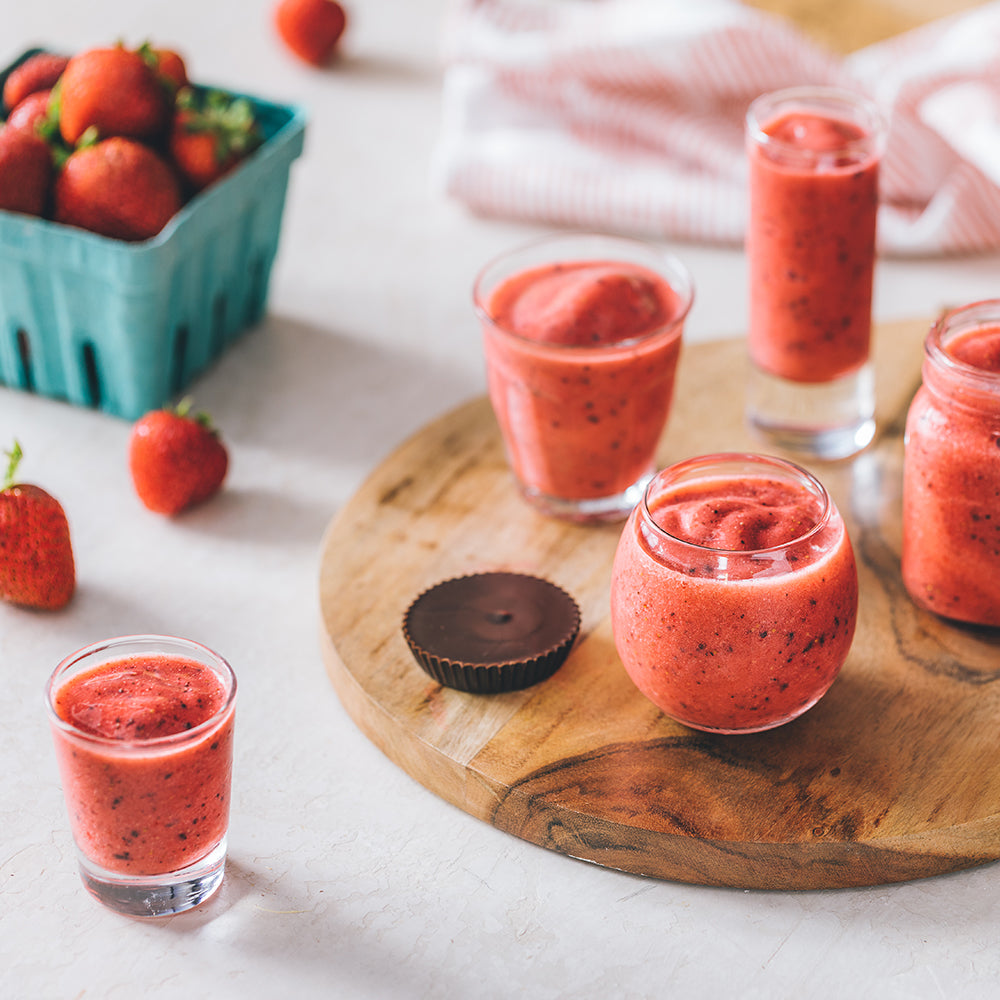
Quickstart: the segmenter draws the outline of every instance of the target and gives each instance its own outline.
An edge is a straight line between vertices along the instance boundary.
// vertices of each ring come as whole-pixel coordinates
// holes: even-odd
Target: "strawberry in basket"
[[[182,197],[176,173],[152,148],[132,139],[114,136],[94,143],[81,145],[67,159],[55,181],[53,197],[53,216],[58,222],[83,228],[109,237],[130,241],[145,240],[157,234],[181,207]]]
[[[178,92],[169,142],[169,148],[174,165],[191,189],[197,191],[218,180],[261,143],[261,137],[250,103],[244,99],[234,99],[219,90],[202,94],[187,86]]]
[[[169,95],[156,73],[140,52],[119,45],[109,48],[94,48],[75,55],[69,61],[58,82],[59,129],[63,139],[72,148],[88,129],[95,129],[99,137],[122,136],[149,141],[157,139],[164,133],[170,114]]]
[[[28,130],[6,126],[0,129],[0,209],[34,215],[42,215],[46,208],[53,170],[51,154],[45,142]]]
[[[146,43],[134,50],[121,44],[88,49],[69,57],[37,52],[9,73],[2,95],[9,114],[0,145],[0,209],[51,217],[56,221],[124,241],[144,241],[158,234],[191,195],[225,175],[263,141],[250,101],[217,91],[205,92],[190,84],[186,64],[178,52]],[[30,139],[13,139],[15,131],[25,132]]]

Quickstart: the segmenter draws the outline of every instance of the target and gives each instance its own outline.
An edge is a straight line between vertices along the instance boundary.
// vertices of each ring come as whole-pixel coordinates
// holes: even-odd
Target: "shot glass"
[[[875,259],[879,168],[885,141],[885,124],[875,105],[857,94],[833,88],[799,87],[764,95],[753,102],[746,116],[746,144],[749,162],[749,215],[746,238],[749,273],[750,314],[748,340],[751,365],[746,404],[747,422],[764,440],[794,454],[828,461],[847,457],[867,447],[875,433],[874,375],[870,361],[871,309]]]
[[[202,903],[216,891],[223,879],[230,799],[236,680],[229,663],[208,648],[185,638],[135,634],[95,643],[70,655],[55,668],[46,687],[46,705],[83,884],[105,906],[131,916],[158,916],[178,913]]]
[[[545,514],[579,522],[622,520],[634,506],[653,473],[657,446],[669,417],[684,323],[693,301],[693,283],[685,266],[673,254],[641,241],[597,234],[571,234],[547,237],[501,255],[480,272],[473,288],[474,305],[482,326],[489,395],[513,473],[525,498]]]
[[[724,453],[692,458],[657,473],[624,527],[612,568],[611,617],[614,640],[623,665],[638,689],[668,716],[694,729],[727,734],[758,732],[792,721],[814,705],[829,689],[846,660],[854,636],[858,602],[858,579],[852,547],[843,521],[832,499],[815,475],[782,458],[742,453]]]

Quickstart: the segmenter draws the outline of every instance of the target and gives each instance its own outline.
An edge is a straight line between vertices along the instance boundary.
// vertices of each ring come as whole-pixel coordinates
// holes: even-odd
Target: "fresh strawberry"
[[[157,234],[183,204],[177,177],[172,168],[148,146],[127,138],[113,137],[96,143],[79,147],[67,159],[55,181],[53,215],[56,221],[86,229],[113,238],[131,241],[145,240]]]
[[[75,568],[68,523],[62,506],[49,494],[38,486],[16,483],[17,468],[22,456],[20,445],[15,441],[13,451],[7,452],[9,464],[5,480],[0,491],[0,598],[22,606],[55,611],[67,604],[75,591]]]
[[[2,96],[5,107],[10,111],[23,101],[25,97],[37,91],[51,89],[59,79],[69,61],[67,57],[49,53],[40,52],[29,57],[9,73],[4,84]]]
[[[42,215],[47,206],[53,172],[53,164],[51,152],[48,146],[41,138],[26,130],[7,126],[0,129],[0,209],[34,215]]]
[[[255,121],[252,106],[245,98],[234,98],[217,90],[202,94],[190,88],[179,91],[169,143],[170,152],[175,166],[181,175],[194,190],[199,190],[220,178],[260,144],[261,137]]]
[[[216,494],[222,486],[228,467],[228,453],[209,417],[203,413],[191,415],[191,400],[187,397],[175,408],[150,411],[133,425],[129,443],[129,466],[136,492],[146,508],[158,513],[173,515]]]
[[[344,8],[335,0],[279,0],[274,12],[274,19],[277,32],[291,52],[304,61],[315,66],[322,66],[329,62],[347,25],[347,17]]]
[[[36,126],[45,122],[48,118],[51,90],[39,90],[28,95],[16,105],[7,118],[7,128],[22,128],[32,132],[36,132]]]
[[[163,134],[169,119],[169,96],[156,73],[139,53],[119,45],[111,48],[98,48],[87,50],[72,57],[66,67],[58,84],[59,117],[62,138],[73,147],[88,129],[95,129],[99,138],[119,136],[152,141]]]
[[[172,98],[179,91],[190,83],[184,58],[173,49],[154,48],[148,42],[139,47],[139,53],[167,87],[168,93]]]

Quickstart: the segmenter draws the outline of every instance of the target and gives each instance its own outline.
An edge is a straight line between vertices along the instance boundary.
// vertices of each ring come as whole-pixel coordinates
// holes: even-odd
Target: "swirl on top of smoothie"
[[[823,516],[823,505],[820,499],[797,486],[766,478],[728,479],[702,480],[679,485],[652,499],[649,512],[656,524],[674,538],[707,548],[730,551],[752,551],[783,545],[800,538],[819,524]]]
[[[950,340],[945,347],[946,353],[961,362],[987,372],[1000,373],[1000,325],[973,329],[961,334]]]
[[[865,139],[868,133],[856,124],[842,119],[809,113],[792,112],[784,115],[767,124],[762,131],[790,151],[793,147],[797,154],[807,152],[816,156],[820,164],[832,167],[842,167],[864,162],[870,158],[870,152],[852,149],[853,144]],[[780,160],[782,151],[771,149],[768,154],[772,159]]]
[[[525,271],[505,281],[492,296],[489,311],[494,322],[515,335],[538,342],[578,346],[618,343],[656,330],[672,320],[676,311],[676,296],[661,276],[640,266],[608,261],[564,262]]]

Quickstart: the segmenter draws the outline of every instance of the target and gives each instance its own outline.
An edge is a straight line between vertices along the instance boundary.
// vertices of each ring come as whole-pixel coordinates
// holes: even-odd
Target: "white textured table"
[[[293,64],[272,38],[268,3],[252,0],[146,2],[50,0],[6,5],[0,56],[5,63],[33,42],[70,50],[115,39],[150,39],[184,49],[194,77],[306,106],[310,116],[305,155],[294,164],[269,316],[196,385],[197,400],[214,414],[233,450],[229,488],[216,502],[172,523],[148,514],[133,497],[125,463],[127,423],[50,401],[0,389],[0,445],[17,434],[27,452],[22,472],[57,495],[68,510],[79,568],[79,593],[66,612],[46,616],[0,605],[0,643],[8,724],[0,732],[0,996],[5,998],[340,997],[710,997],[992,997],[999,974],[1000,871],[995,864],[947,877],[873,889],[799,893],[745,892],[650,881],[576,862],[508,836],[438,799],[389,762],[352,724],[327,680],[318,643],[317,553],[323,528],[383,456],[426,422],[484,390],[469,288],[477,263],[537,229],[471,217],[436,193],[428,177],[439,117],[439,28],[446,0],[358,0],[342,65],[322,74]],[[241,683],[228,877],[215,901],[191,913],[155,924],[105,913],[80,886],[42,706],[42,682],[58,659],[80,645],[115,633],[171,631],[200,639],[232,660]],[[882,262],[875,309],[881,321],[934,313],[942,304],[996,294],[1000,255],[969,260]],[[679,245],[699,288],[688,336],[695,339],[739,333],[744,323],[744,260],[740,252]]]

